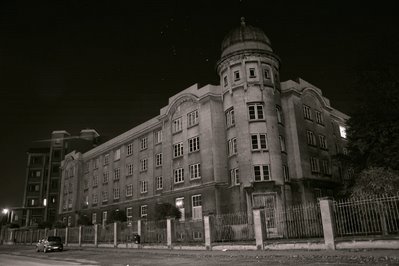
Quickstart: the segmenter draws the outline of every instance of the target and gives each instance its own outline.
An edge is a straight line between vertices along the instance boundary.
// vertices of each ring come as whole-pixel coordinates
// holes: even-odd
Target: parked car
[[[62,237],[54,236],[48,236],[47,238],[39,240],[39,241],[36,245],[36,250],[37,252],[42,251],[46,253],[46,252],[51,251],[62,251],[63,249],[63,244],[61,238]]]

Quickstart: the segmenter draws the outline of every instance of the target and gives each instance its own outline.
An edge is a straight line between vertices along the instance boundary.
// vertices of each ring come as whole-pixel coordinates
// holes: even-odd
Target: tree
[[[127,219],[125,211],[117,209],[112,211],[108,220],[107,221],[108,223],[119,222],[125,222]]]
[[[79,219],[78,217],[77,223],[78,225],[87,226],[92,225],[91,219],[85,214],[79,214]]]
[[[167,218],[168,217],[173,217],[177,219],[180,219],[182,214],[180,210],[175,206],[169,203],[160,203],[162,204],[157,204],[155,210],[155,219],[158,220],[163,220]]]

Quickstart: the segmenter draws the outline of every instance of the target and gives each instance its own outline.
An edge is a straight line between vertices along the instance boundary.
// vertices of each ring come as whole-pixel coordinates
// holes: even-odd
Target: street
[[[90,248],[66,247],[63,252],[39,253],[36,252],[34,246],[17,246],[0,246],[0,266],[19,265],[29,266],[46,265],[120,265],[128,266],[151,265],[205,265],[209,266],[218,265],[361,265],[399,265],[399,255],[397,250],[323,251],[301,251],[297,250],[287,251],[194,251],[172,250],[136,250],[132,249]]]

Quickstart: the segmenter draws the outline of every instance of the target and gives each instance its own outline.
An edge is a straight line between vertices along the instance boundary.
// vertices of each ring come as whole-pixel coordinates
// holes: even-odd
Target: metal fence
[[[213,242],[221,242],[244,241],[251,241],[255,239],[252,217],[249,217],[246,212],[241,212],[237,213],[225,214],[220,215],[210,216],[210,222],[212,238]]]
[[[94,243],[94,239],[95,231],[94,226],[82,226],[82,231],[81,242],[84,243],[89,243],[93,244]]]
[[[114,236],[114,228],[113,224],[109,224],[102,226],[98,226],[98,243],[113,244],[114,239],[113,234]]]
[[[133,242],[133,236],[138,233],[137,226],[137,222],[123,222],[118,225],[117,235],[117,239],[118,243],[129,243]]]
[[[143,220],[142,223],[141,242],[144,243],[166,243],[167,239],[166,234],[166,220],[154,221]]]
[[[323,231],[320,207],[319,203],[307,203],[304,204],[288,206],[284,209],[268,208],[264,208],[264,224],[266,228],[266,232],[265,236],[270,239],[275,238],[288,238],[292,239],[301,238],[318,238],[323,237]]]
[[[189,219],[191,220],[176,220],[173,222],[174,230],[174,239],[176,244],[194,244],[203,243],[204,241],[204,225],[202,220],[193,220]]]
[[[78,243],[79,241],[79,227],[71,227],[70,229],[69,227],[68,234],[68,243]]]
[[[355,199],[339,201],[334,202],[334,214],[337,236],[356,236],[379,235],[399,234],[399,195],[394,196],[385,196],[377,198],[373,198]]]

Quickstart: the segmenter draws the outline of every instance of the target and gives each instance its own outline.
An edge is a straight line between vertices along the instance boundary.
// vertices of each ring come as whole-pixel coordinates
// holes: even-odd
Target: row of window
[[[247,68],[247,76],[249,80],[252,80],[257,79],[258,75],[258,70],[256,66],[251,66]],[[238,82],[241,81],[241,72],[238,68],[237,70],[233,70],[233,80],[234,82]],[[266,81],[267,80],[271,81],[271,76],[270,69],[266,68],[263,68],[263,77]],[[223,79],[223,85],[224,87],[228,86],[229,82],[228,76],[224,74]],[[275,82],[279,82],[277,80],[277,74],[275,74]]]
[[[268,148],[267,135],[266,133],[258,133],[256,134],[251,134],[251,148],[253,151],[262,150],[267,150]],[[231,156],[236,155],[238,151],[237,150],[237,138],[233,138],[229,139],[227,144],[228,148],[228,155]],[[280,135],[279,138],[281,152],[286,152],[285,140],[283,136]]]
[[[253,167],[253,171],[254,181],[266,181],[271,180],[269,165],[254,165]],[[239,172],[239,168],[235,168],[230,170],[230,173],[231,185],[239,185],[240,183]],[[285,181],[289,181],[289,174],[287,165],[283,165],[283,176]]]
[[[305,119],[313,121],[313,112],[312,108],[306,105],[303,105],[303,111],[304,117]],[[316,110],[314,110],[315,115],[316,119],[316,123],[320,125],[324,125],[324,120],[323,115],[320,111]]]
[[[199,118],[198,109],[187,114],[187,128],[197,125],[199,122]],[[172,133],[176,133],[181,132],[183,128],[183,124],[182,117],[181,117],[174,119],[172,122]]]
[[[261,103],[250,103],[252,104],[248,104],[248,116],[250,121],[253,120],[265,120],[263,104]],[[232,107],[225,112],[225,118],[227,127],[231,127],[235,125],[234,108]],[[281,107],[277,104],[275,110],[276,108],[277,119],[278,123],[283,124],[283,120],[282,111]]]
[[[312,173],[320,173],[326,175],[331,175],[331,168],[329,160],[321,160],[321,164],[319,158],[313,157],[311,157],[310,160],[311,169]]]
[[[306,134],[307,138],[307,144],[313,146],[317,146],[316,136],[312,131],[308,130],[307,130]],[[319,141],[319,145],[321,149],[327,150],[328,148],[326,137],[323,135],[319,134],[318,137]]]
[[[200,148],[199,137],[197,136],[189,139],[188,140],[188,147],[189,153],[199,151]],[[175,158],[183,156],[184,151],[183,142],[180,142],[173,145],[173,157]]]

